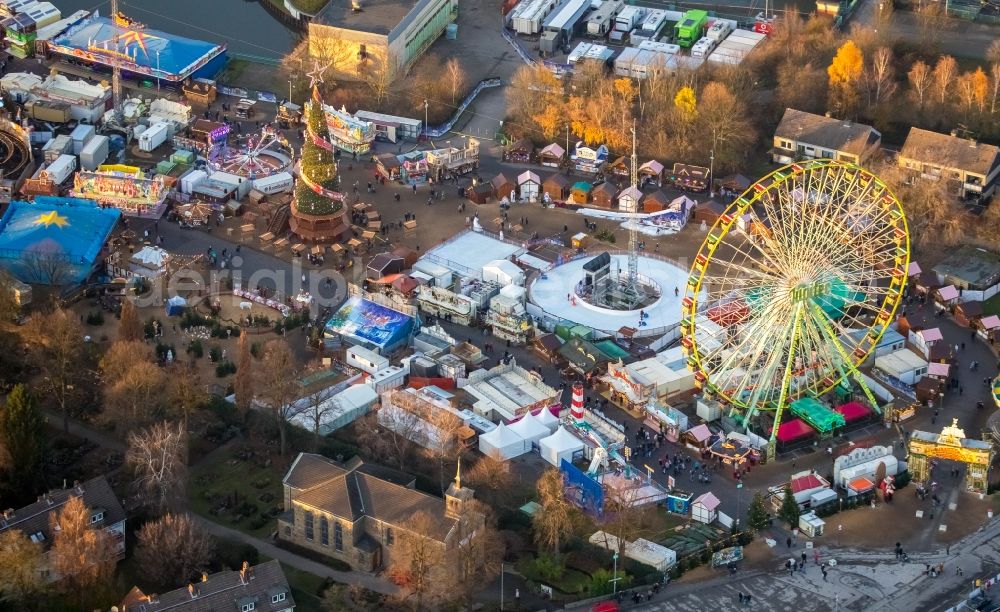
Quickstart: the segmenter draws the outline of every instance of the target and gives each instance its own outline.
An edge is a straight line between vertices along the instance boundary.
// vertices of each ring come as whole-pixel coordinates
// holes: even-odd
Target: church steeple
[[[468,501],[474,498],[474,492],[472,489],[463,487],[461,483],[461,464],[459,459],[454,480],[449,486],[445,494],[445,500],[446,506],[445,511],[447,516],[454,518],[461,516],[463,505]]]

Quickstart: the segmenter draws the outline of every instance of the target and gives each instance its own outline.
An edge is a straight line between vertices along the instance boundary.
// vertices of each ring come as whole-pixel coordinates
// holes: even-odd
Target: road
[[[267,541],[224,526],[197,515],[192,514],[196,521],[210,533],[216,537],[239,541],[254,547],[260,553],[297,569],[322,577],[326,577],[343,584],[361,586],[368,590],[387,595],[394,595],[400,592],[400,588],[388,580],[373,574],[353,571],[347,572],[336,570],[328,566],[311,560],[279,547]]]
[[[984,60],[986,51],[990,44],[1000,37],[1000,27],[983,23],[978,23],[954,18],[942,19],[940,26],[936,26],[935,44],[930,46],[940,53],[959,57]],[[877,16],[879,0],[863,0],[850,22],[878,30],[889,37],[904,40],[914,47],[929,52],[926,38],[922,33],[920,24],[915,13],[899,9],[894,11],[888,24],[878,24]]]

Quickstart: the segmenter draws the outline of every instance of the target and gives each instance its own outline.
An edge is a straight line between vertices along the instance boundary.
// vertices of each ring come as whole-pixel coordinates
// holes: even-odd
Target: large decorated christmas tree
[[[300,159],[300,180],[296,183],[294,207],[301,214],[322,216],[333,214],[340,210],[343,206],[341,199],[333,198],[323,192],[334,192],[339,184],[332,147],[329,143],[329,135],[318,91],[314,88],[312,99],[305,104],[304,115],[306,123],[306,136]]]

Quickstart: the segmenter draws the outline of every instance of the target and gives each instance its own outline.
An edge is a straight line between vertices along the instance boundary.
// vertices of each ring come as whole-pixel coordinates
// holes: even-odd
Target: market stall
[[[668,512],[684,515],[689,515],[691,508],[691,501],[693,498],[693,494],[689,492],[674,489],[667,494],[666,504]]]
[[[706,492],[694,500],[691,505],[691,516],[693,520],[707,524],[714,522],[718,517],[718,509],[721,502],[712,492]]]
[[[521,200],[534,202],[538,200],[541,189],[541,181],[538,175],[530,171],[525,171],[519,175],[517,179],[518,185],[518,192]]]
[[[607,161],[608,153],[608,149],[605,145],[601,145],[594,147],[587,146],[584,142],[580,141],[575,144],[574,152],[571,157],[575,169],[580,172],[591,173],[597,173],[602,171]]]
[[[491,181],[495,193],[495,197],[500,200],[505,200],[510,201],[514,199],[514,194],[516,190],[516,184],[505,176],[503,173],[498,173]]]
[[[664,171],[664,166],[659,162],[655,160],[649,160],[641,165],[638,169],[638,173],[641,186],[650,184],[654,184],[658,187],[662,187]]]
[[[593,187],[590,194],[592,205],[607,209],[612,208],[615,203],[615,198],[618,192],[617,187],[608,180]]]
[[[623,156],[619,156],[606,166],[606,172],[613,175],[621,177],[630,177],[630,161]]]
[[[704,424],[700,424],[682,433],[681,441],[686,445],[700,451],[707,449],[711,446],[712,434],[708,426]]]
[[[711,456],[717,458],[721,459],[723,464],[738,469],[757,457],[757,452],[742,440],[732,438],[727,439],[722,439],[714,443],[710,448]]]
[[[571,198],[574,204],[588,204],[590,197],[590,193],[592,189],[592,185],[585,181],[578,181],[571,186]]]
[[[555,173],[547,178],[543,183],[543,193],[546,202],[564,202],[570,194],[570,184],[566,176],[560,173]]]
[[[643,199],[643,212],[652,213],[663,211],[669,206],[671,199],[663,192],[658,190],[650,194],[647,194]]]
[[[505,152],[504,160],[511,163],[529,163],[534,152],[534,145],[526,138],[521,138],[508,147]]]
[[[539,161],[541,165],[549,167],[560,167],[562,164],[565,157],[565,150],[559,145],[555,143],[552,143],[543,148],[538,155]]]
[[[630,185],[620,192],[617,197],[619,210],[623,212],[643,212],[642,203],[644,195],[639,189]]]
[[[675,163],[671,174],[670,179],[676,188],[686,191],[695,192],[702,192],[708,189],[708,179],[709,169],[702,167],[680,163]]]
[[[850,402],[834,407],[835,411],[843,416],[847,427],[851,427],[859,424],[872,422],[874,413],[866,406],[858,402]]]

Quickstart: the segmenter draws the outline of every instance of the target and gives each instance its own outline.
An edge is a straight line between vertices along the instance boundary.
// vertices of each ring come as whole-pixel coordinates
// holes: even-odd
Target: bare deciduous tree
[[[139,496],[149,505],[161,511],[173,507],[182,502],[186,478],[187,436],[182,423],[170,423],[165,421],[140,431],[129,434],[126,461],[135,474],[134,486]]]
[[[400,469],[404,469],[412,458],[415,446],[412,438],[416,437],[421,424],[420,419],[412,413],[396,406],[383,404],[376,414],[372,413],[356,421],[354,428],[357,433],[357,440],[360,446],[373,455],[393,464]]]
[[[137,534],[136,561],[144,576],[155,584],[169,588],[183,586],[211,562],[215,547],[214,538],[194,521],[191,516],[186,514],[167,514],[160,518],[145,524]]]
[[[312,427],[313,439],[313,452],[318,452],[321,438],[321,429],[326,416],[340,407],[340,402],[333,399],[336,394],[335,387],[327,387],[308,394],[300,402],[301,412],[309,421]]]
[[[388,96],[394,82],[399,77],[399,69],[398,58],[391,54],[371,58],[359,65],[359,76],[366,84],[371,92],[377,107],[380,107]]]
[[[933,81],[932,70],[930,66],[921,60],[916,60],[907,75],[910,86],[919,108],[922,109],[925,102],[925,97]]]
[[[463,421],[450,411],[438,410],[430,414],[431,425],[437,432],[429,442],[426,448],[427,455],[438,464],[439,472],[439,481],[442,492],[447,488],[447,474],[468,446],[462,435],[466,428]]]
[[[868,105],[870,110],[878,107],[890,99],[895,92],[896,88],[895,69],[893,61],[893,53],[891,49],[886,47],[880,47],[873,53],[871,64],[866,72],[866,83],[868,91]]]
[[[496,449],[478,459],[465,478],[476,490],[477,496],[494,506],[504,506],[509,499],[514,480],[509,468],[509,464],[503,457],[499,450]]]
[[[234,391],[236,408],[245,416],[252,406],[254,395],[254,364],[249,341],[245,330],[240,335],[237,345],[237,369],[234,379]]]
[[[606,532],[618,539],[619,555],[624,555],[625,543],[633,541],[639,536],[648,518],[648,507],[639,502],[639,489],[634,487],[626,488],[612,488],[606,498],[602,528]]]
[[[932,73],[933,83],[933,89],[943,109],[949,94],[953,89],[955,84],[954,82],[958,72],[958,64],[954,57],[950,56],[941,56],[935,66]]]
[[[265,346],[257,379],[259,386],[258,399],[270,409],[279,430],[281,456],[287,453],[287,435],[288,421],[297,414],[298,408],[294,403],[299,389],[298,380],[299,367],[288,345],[284,340],[276,339],[268,342]]]
[[[25,251],[21,260],[21,264],[26,274],[33,282],[57,286],[67,283],[71,278],[72,267],[67,256],[59,246],[54,243],[43,242]]]
[[[124,342],[133,342],[142,341],[144,337],[144,333],[142,323],[140,322],[138,312],[134,303],[126,297],[122,300],[118,332],[118,340]]]
[[[209,399],[209,395],[202,380],[198,369],[190,364],[176,361],[167,368],[167,394],[172,410],[180,415],[185,428],[186,428],[195,410],[206,403]]]
[[[392,551],[390,561],[390,571],[397,580],[409,588],[416,610],[422,610],[425,604],[435,607],[453,598],[455,573],[447,569],[447,559],[442,543],[431,534],[441,531],[435,519],[422,511],[417,511],[401,528]]]
[[[464,71],[458,58],[452,57],[445,64],[445,73],[451,94],[452,105],[456,104],[458,95],[465,85],[466,76]]]
[[[57,515],[53,517],[50,532],[54,534],[49,556],[51,568],[66,593],[77,596],[107,587],[112,579],[117,556],[117,545],[113,538],[102,525],[95,526],[91,520],[91,510],[86,507],[80,497],[72,495]]]
[[[565,497],[562,473],[557,469],[549,468],[542,475],[536,483],[540,507],[533,516],[532,520],[535,541],[540,545],[549,549],[557,559],[561,551],[561,545],[572,532],[574,525],[574,514],[578,511]]]
[[[141,342],[115,342],[101,361],[101,367],[104,389],[105,410],[102,417],[121,433],[153,421],[161,415],[166,402],[167,377],[163,370],[152,361],[152,351]]]

